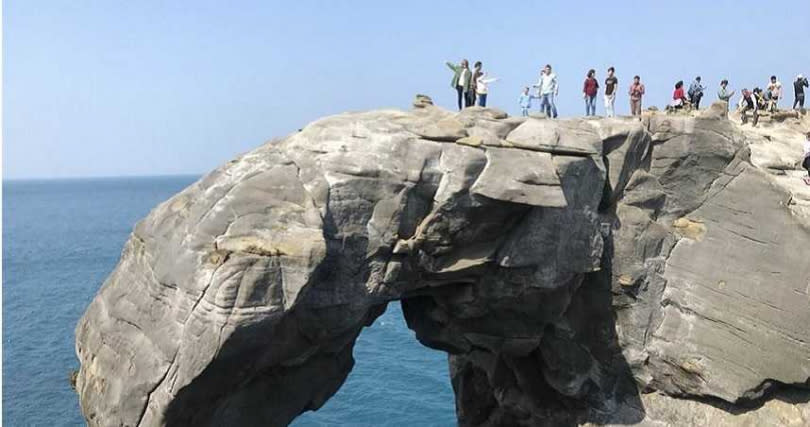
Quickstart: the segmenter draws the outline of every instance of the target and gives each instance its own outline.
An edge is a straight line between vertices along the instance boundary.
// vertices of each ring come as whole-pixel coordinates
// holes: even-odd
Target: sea
[[[71,426],[84,425],[76,394],[70,386],[69,376],[78,366],[74,344],[74,326],[105,279],[117,263],[124,243],[136,222],[157,205],[196,180],[193,176],[50,180],[3,180],[2,383],[2,423],[8,426]],[[399,304],[392,301],[385,313],[361,333],[354,350],[355,366],[342,388],[320,410],[302,414],[291,425],[300,426],[456,426],[452,391],[448,375],[446,354],[422,346],[406,326]]]

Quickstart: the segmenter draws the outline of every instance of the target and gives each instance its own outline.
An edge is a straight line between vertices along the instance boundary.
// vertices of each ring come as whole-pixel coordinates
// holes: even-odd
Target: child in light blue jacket
[[[532,97],[529,93],[529,87],[525,87],[519,98],[519,103],[521,110],[522,116],[526,117],[529,116],[529,110],[531,107],[531,101]]]

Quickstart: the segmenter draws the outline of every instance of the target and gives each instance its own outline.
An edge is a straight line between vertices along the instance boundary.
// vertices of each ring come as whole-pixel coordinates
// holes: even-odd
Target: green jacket
[[[455,89],[460,84],[465,92],[469,91],[472,79],[472,71],[467,70],[466,77],[463,82],[459,82],[463,67],[447,62],[446,64],[454,73],[451,83],[451,87]]]

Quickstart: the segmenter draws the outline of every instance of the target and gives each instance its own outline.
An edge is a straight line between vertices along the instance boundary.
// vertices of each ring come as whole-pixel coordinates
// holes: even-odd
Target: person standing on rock
[[[488,84],[494,82],[498,80],[497,78],[487,78],[487,73],[481,73],[476,80],[476,91],[478,98],[478,106],[486,107],[487,96],[488,90]]]
[[[728,80],[724,79],[720,83],[720,89],[718,89],[718,98],[722,101],[724,101],[730,104],[731,99],[736,91],[728,89]]]
[[[616,94],[618,90],[618,79],[614,76],[615,70],[612,66],[607,69],[608,76],[605,80],[605,93],[604,98],[606,114],[607,117],[615,117],[615,102]]]
[[[521,114],[524,118],[529,116],[529,111],[531,107],[531,101],[532,97],[529,87],[524,87],[523,91],[519,98],[519,103],[521,110]]]
[[[472,73],[472,77],[468,94],[467,106],[473,106],[476,104],[477,86],[477,82],[479,78],[483,75],[482,68],[482,63],[479,61],[475,61]]]
[[[456,89],[458,97],[458,108],[460,111],[463,107],[462,101],[466,106],[470,106],[466,102],[468,98],[467,94],[469,90],[472,75],[469,69],[468,61],[463,58],[459,65],[456,65],[448,61],[446,64],[454,73],[454,75],[451,83],[452,87]]]
[[[689,101],[695,109],[699,109],[700,101],[704,93],[704,88],[701,83],[701,77],[698,75],[690,86],[688,92],[689,97]]]
[[[799,74],[794,82],[794,98],[793,109],[795,110],[798,104],[800,110],[804,110],[804,105],[805,97],[804,88],[808,86],[808,80],[801,74]]]
[[[596,103],[595,102],[599,87],[598,82],[595,77],[595,70],[592,69],[587,72],[586,78],[583,84],[583,96],[585,100],[586,110],[586,116],[595,116]]]
[[[772,112],[776,111],[778,106],[778,102],[781,96],[782,84],[777,79],[775,75],[771,76],[769,85],[767,87],[766,97],[768,101],[768,109]]]
[[[630,87],[628,93],[630,97],[631,115],[634,116],[641,116],[642,104],[642,98],[645,93],[645,89],[644,85],[640,81],[640,76],[636,75],[633,80],[633,82]]]
[[[547,64],[542,71],[538,83],[533,86],[538,87],[539,97],[541,101],[541,111],[545,112],[546,116],[550,118],[557,118],[558,115],[554,100],[558,93],[558,87],[557,76],[552,71],[551,65]]]

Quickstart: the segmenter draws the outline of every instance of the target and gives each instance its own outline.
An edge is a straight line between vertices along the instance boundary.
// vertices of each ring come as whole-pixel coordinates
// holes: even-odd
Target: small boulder
[[[728,103],[725,101],[716,101],[710,105],[710,107],[704,110],[700,110],[697,117],[701,119],[723,120],[728,118]]]
[[[429,106],[433,106],[434,104],[432,100],[429,96],[421,94],[417,94],[413,102],[413,107],[416,108],[424,108]]]

